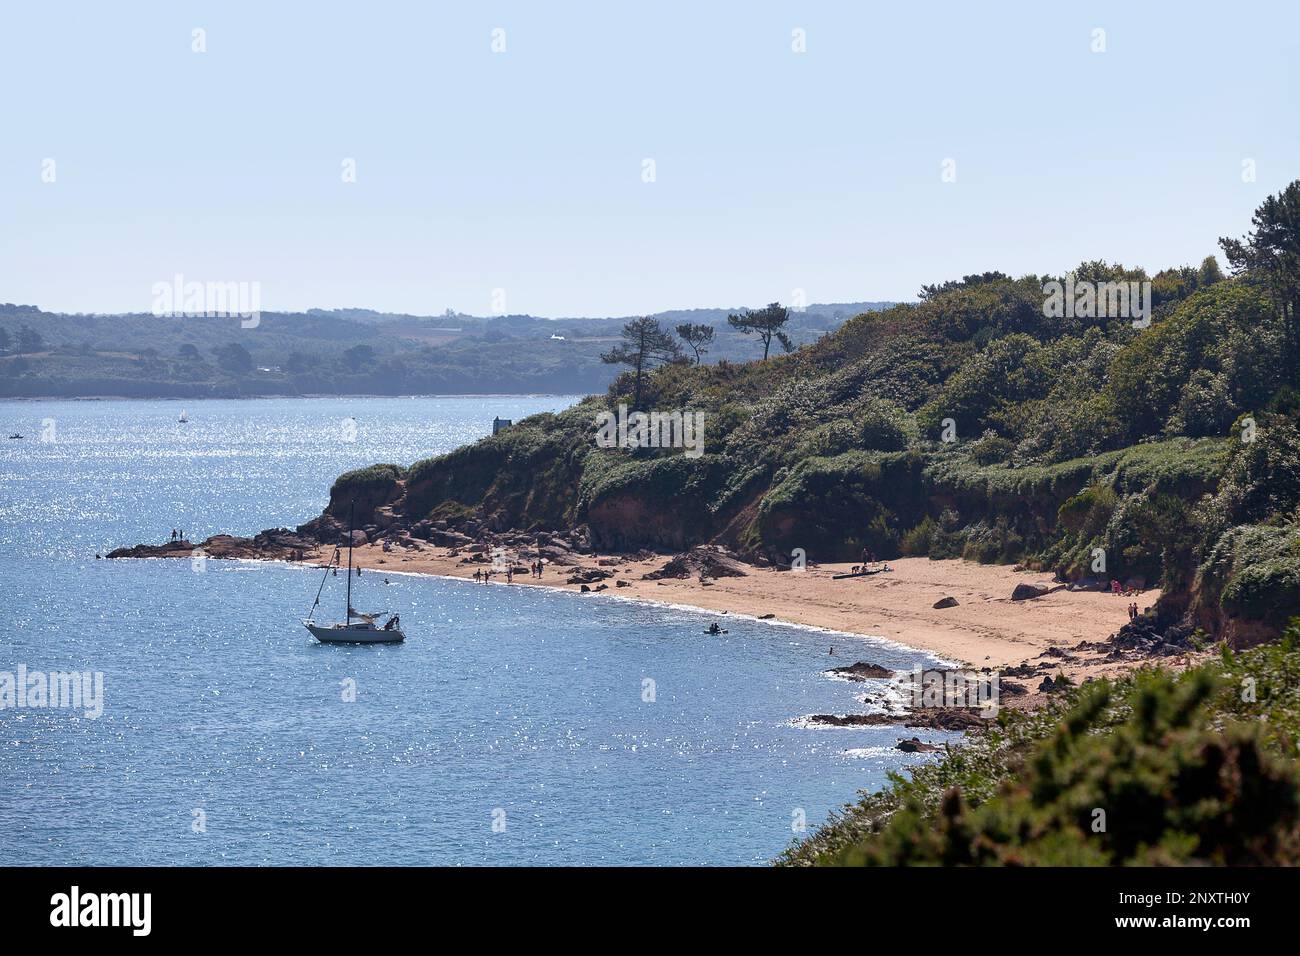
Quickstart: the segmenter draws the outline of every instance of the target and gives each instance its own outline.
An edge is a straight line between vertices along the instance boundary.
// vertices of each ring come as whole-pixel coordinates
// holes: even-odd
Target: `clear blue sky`
[[[260,281],[264,310],[357,306],[399,311],[489,313],[493,288],[506,289],[508,311],[558,316],[603,315],[785,301],[800,287],[811,302],[913,298],[919,285],[975,271],[1050,272],[1097,256],[1152,268],[1200,261],[1220,235],[1245,232],[1253,206],[1300,174],[1300,4],[1286,3],[495,3],[49,2],[4,4],[0,23],[0,299],[67,311],[147,311],[153,284],[181,272],[189,280]],[[193,28],[206,29],[207,53],[191,53]],[[344,158],[357,160],[357,183],[340,182]],[[1090,52],[1094,27],[1106,30],[1106,53]],[[791,52],[793,29],[806,30],[807,53]],[[956,159],[957,182],[941,182],[943,159]],[[657,182],[642,182],[642,159],[655,159]],[[1241,162],[1254,159],[1258,181],[1242,183]],[[56,182],[40,181],[44,159],[55,159]],[[505,29],[506,53],[491,52],[496,27]]]

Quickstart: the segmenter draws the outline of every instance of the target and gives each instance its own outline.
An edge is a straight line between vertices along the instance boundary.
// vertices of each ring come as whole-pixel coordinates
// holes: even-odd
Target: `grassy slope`
[[[1040,278],[998,279],[950,287],[923,302],[857,316],[817,342],[763,363],[663,367],[648,377],[644,405],[650,409],[695,409],[706,414],[706,455],[692,460],[671,449],[603,450],[593,445],[595,411],[629,400],[627,379],[562,415],[538,416],[471,447],[414,465],[398,508],[410,519],[486,520],[489,527],[551,528],[587,524],[597,547],[675,549],[713,539],[779,563],[800,547],[815,561],[854,558],[866,547],[886,557],[902,553],[1028,564],[1075,578],[1090,575],[1098,548],[1105,552],[1105,575],[1160,582],[1169,593],[1160,614],[1249,642],[1274,635],[1300,604],[1300,554],[1256,528],[1285,528],[1300,499],[1300,438],[1295,429],[1296,369],[1280,359],[1279,335],[1260,290],[1232,279],[1180,289],[1160,302],[1153,326],[1137,331],[1127,322],[1049,320],[1042,316]],[[1245,420],[1255,421],[1256,441],[1248,445],[1240,438]],[[942,441],[946,422],[955,425],[956,442]]]

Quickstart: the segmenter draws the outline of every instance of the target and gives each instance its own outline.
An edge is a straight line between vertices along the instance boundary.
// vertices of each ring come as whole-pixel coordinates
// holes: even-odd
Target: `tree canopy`
[[[790,319],[790,311],[778,303],[772,303],[760,310],[746,310],[738,315],[734,314],[728,316],[729,325],[745,334],[757,333],[764,346],[763,361],[767,360],[774,337],[786,353],[794,351],[794,344],[783,329]]]

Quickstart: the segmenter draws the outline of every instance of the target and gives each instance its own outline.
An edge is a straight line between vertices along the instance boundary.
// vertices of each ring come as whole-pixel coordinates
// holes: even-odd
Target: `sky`
[[[421,314],[510,312],[561,317],[625,315],[692,307],[914,299],[920,286],[974,272],[1057,273],[1095,257],[1154,269],[1201,262],[1222,235],[1243,235],[1256,205],[1300,174],[1300,3],[1190,3],[486,3],[44,2],[0,5],[0,300],[71,312],[149,311],[156,282],[258,282],[264,311],[354,307]]]

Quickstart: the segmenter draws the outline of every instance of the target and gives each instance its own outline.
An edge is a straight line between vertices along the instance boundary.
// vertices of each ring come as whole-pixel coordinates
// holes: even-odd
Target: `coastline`
[[[832,576],[849,572],[851,564],[822,564],[797,573],[747,565],[743,576],[644,579],[644,575],[661,570],[668,557],[639,558],[623,555],[583,554],[581,565],[612,572],[608,579],[587,584],[589,597],[612,597],[723,614],[733,614],[827,632],[829,650],[836,634],[885,642],[972,667],[1007,671],[1028,685],[1029,694],[1014,699],[1017,707],[1035,707],[1047,698],[1036,691],[1039,678],[1062,675],[1076,683],[1091,677],[1114,676],[1138,665],[1142,660],[1117,658],[1108,642],[1126,621],[1127,604],[1136,599],[1140,611],[1155,603],[1161,592],[1150,589],[1134,600],[1101,592],[1058,590],[1030,600],[1013,601],[1010,596],[1017,584],[1051,585],[1051,575],[954,559],[904,558],[886,563],[890,570],[871,577],[836,580]],[[421,543],[416,550],[365,544],[354,549],[353,561],[365,574],[402,573],[453,578],[475,584],[473,573],[485,567],[482,555]],[[486,587],[544,587],[581,593],[583,584],[570,581],[576,566],[545,564],[540,581],[521,569],[509,585],[501,572]],[[868,647],[834,647],[839,664],[851,663],[868,651]],[[304,553],[303,560],[323,567],[334,551],[331,546]],[[955,606],[935,609],[934,604],[947,596],[958,600]]]
[[[1144,613],[1161,597],[1157,588],[1133,597],[1094,590],[1072,590],[1047,573],[956,559],[902,558],[883,563],[874,575],[843,578],[854,566],[847,563],[822,564],[795,571],[744,563],[721,549],[704,547],[675,557],[644,551],[632,554],[576,552],[554,544],[545,546],[541,579],[530,576],[529,566],[540,552],[517,533],[486,541],[457,536],[457,541],[438,544],[404,534],[354,546],[353,563],[362,573],[423,575],[458,580],[474,586],[539,587],[724,615],[732,614],[826,633],[828,667],[871,662],[869,646],[836,638],[856,638],[924,653],[955,666],[999,673],[1008,707],[1030,711],[1042,705],[1065,686],[1100,677],[1114,677],[1154,661],[1175,671],[1191,665],[1199,654],[1189,647],[1116,640],[1133,602]],[[312,535],[280,529],[264,531],[251,539],[217,534],[197,545],[186,540],[116,549],[107,558],[189,558],[198,549],[211,559],[270,560],[317,568],[328,565],[336,545],[323,545]],[[493,553],[498,569],[489,580],[474,580],[493,566]],[[1012,595],[1019,589],[1034,595],[1017,601]],[[513,581],[507,582],[505,566],[514,567]]]

